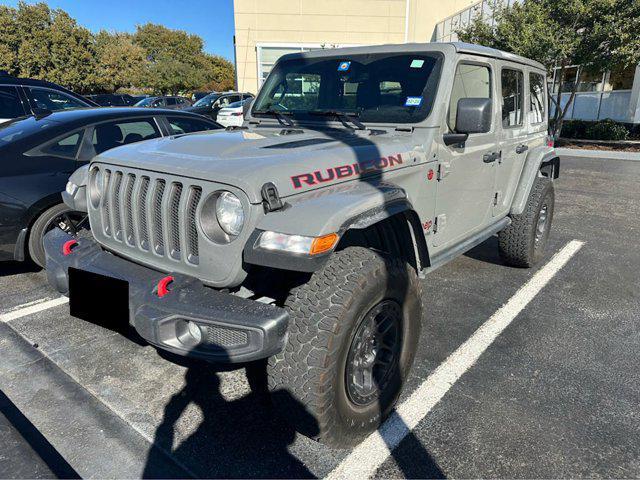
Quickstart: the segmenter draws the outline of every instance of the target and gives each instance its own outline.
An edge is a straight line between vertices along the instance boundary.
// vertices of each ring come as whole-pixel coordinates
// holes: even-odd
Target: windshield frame
[[[413,118],[409,117],[402,121],[395,120],[383,121],[361,120],[370,125],[409,125],[422,123],[430,119],[437,108],[436,101],[440,93],[441,82],[446,66],[446,56],[442,50],[413,50],[409,51],[399,50],[375,51],[351,51],[347,53],[337,52],[331,55],[313,55],[314,52],[309,52],[284,55],[277,61],[255,99],[250,110],[251,117],[268,120],[274,118],[272,109],[260,110],[255,109],[272,90],[267,88],[269,80],[286,62],[295,61],[321,62],[328,61],[347,62],[351,63],[350,59],[355,59],[359,56],[380,57],[432,57],[435,61],[430,75],[435,75],[435,78],[426,80],[421,96],[424,97],[425,93],[428,88],[432,89],[430,93],[431,102],[424,114]],[[286,115],[297,123],[320,124],[328,123],[319,119],[313,112],[320,112],[326,110],[335,110],[342,114],[358,118],[365,109],[361,108],[320,108],[306,110],[307,114],[300,110],[282,110]],[[341,123],[336,117],[332,123]],[[433,81],[432,85],[428,84]]]

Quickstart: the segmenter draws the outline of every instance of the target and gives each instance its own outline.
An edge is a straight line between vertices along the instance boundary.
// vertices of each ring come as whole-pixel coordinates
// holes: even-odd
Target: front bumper
[[[44,239],[47,275],[50,284],[65,296],[69,294],[69,267],[123,280],[129,284],[129,322],[146,341],[160,348],[180,355],[203,358],[211,361],[231,363],[247,362],[268,357],[279,352],[285,344],[288,321],[288,312],[280,307],[242,298],[207,287],[195,278],[179,274],[172,274],[173,279],[169,293],[162,297],[157,296],[156,287],[165,274],[122,258],[103,250],[92,238],[79,238],[76,245],[68,255],[63,255],[63,244],[73,238],[57,228],[47,234]],[[198,343],[187,328],[187,322],[195,322],[200,328],[202,340]]]

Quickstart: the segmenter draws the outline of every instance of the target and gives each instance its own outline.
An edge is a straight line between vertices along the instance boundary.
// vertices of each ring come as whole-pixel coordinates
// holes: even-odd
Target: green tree
[[[479,15],[466,27],[458,30],[458,36],[463,41],[489,46],[537,60],[547,66],[551,75],[556,66],[556,84],[563,85],[567,77],[567,69],[572,65],[579,65],[582,72],[595,73],[636,64],[640,61],[640,37],[638,33],[640,26],[640,2],[636,0],[526,0],[504,8],[499,0],[493,6],[495,14],[495,25],[491,26]],[[550,97],[555,107],[551,123],[552,134],[558,138],[565,117],[574,100],[579,83],[575,81],[571,86],[569,100],[561,106],[562,89]]]
[[[95,83],[97,88],[104,92],[112,93],[121,88],[129,89],[138,87],[142,82],[146,61],[146,57],[144,49],[133,42],[132,35],[125,33],[111,33],[102,30],[96,36],[97,62],[95,76]]]
[[[93,73],[95,69],[95,53],[93,36],[88,30],[80,26],[63,10],[51,10],[44,2],[31,5],[20,1],[17,8],[0,7],[0,67],[15,75],[49,80],[79,91],[87,91],[92,87]]]

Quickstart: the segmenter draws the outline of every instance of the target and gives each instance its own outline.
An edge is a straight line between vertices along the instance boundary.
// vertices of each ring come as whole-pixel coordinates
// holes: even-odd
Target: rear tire
[[[85,222],[86,214],[71,210],[66,205],[61,203],[53,206],[41,213],[32,226],[29,233],[28,244],[28,251],[31,259],[34,263],[43,268],[45,267],[45,253],[43,243],[43,238],[46,233],[54,228],[62,226],[64,230],[75,235]]]
[[[509,265],[519,267],[531,267],[543,257],[550,231],[554,210],[555,196],[553,182],[547,177],[537,177],[532,188],[523,214],[511,216],[512,222],[509,227],[498,233],[499,243],[499,252],[502,259]]]
[[[270,358],[268,365],[269,386],[274,403],[284,416],[299,432],[334,447],[348,447],[356,444],[379,426],[396,403],[414,358],[419,338],[422,312],[422,301],[420,283],[414,269],[405,262],[362,247],[350,247],[333,254],[324,268],[314,273],[308,282],[292,291],[285,303],[290,315],[287,344],[281,353]]]

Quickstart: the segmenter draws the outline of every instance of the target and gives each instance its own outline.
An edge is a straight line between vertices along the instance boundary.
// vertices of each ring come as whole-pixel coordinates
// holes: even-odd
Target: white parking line
[[[572,240],[560,251],[525,284],[466,341],[443,362],[436,369],[408,399],[402,403],[384,424],[354,449],[327,477],[331,479],[348,478],[352,480],[370,478],[389,456],[391,452],[403,439],[433,408],[456,382],[477,360],[499,335],[557,273],[583,246],[583,242]]]
[[[54,299],[45,299],[33,302],[26,303],[7,313],[0,315],[0,323],[7,322],[29,315],[43,311],[68,302],[68,297],[59,297]]]

